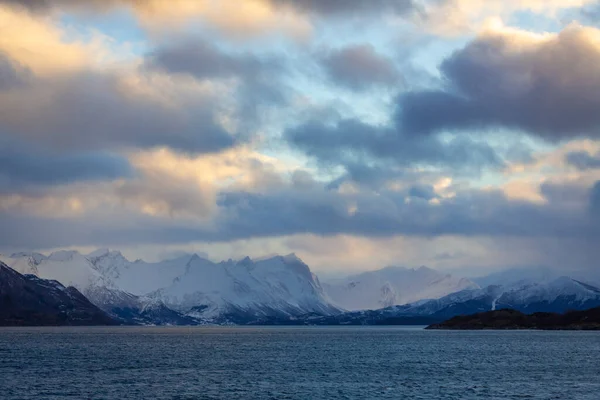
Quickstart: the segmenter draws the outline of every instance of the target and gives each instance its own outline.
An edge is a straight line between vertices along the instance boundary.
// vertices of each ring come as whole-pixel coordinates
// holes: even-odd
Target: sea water
[[[95,327],[86,328],[67,327],[63,328],[0,328],[0,399],[359,399],[600,399],[600,332],[472,331],[426,331],[421,328],[389,327]]]

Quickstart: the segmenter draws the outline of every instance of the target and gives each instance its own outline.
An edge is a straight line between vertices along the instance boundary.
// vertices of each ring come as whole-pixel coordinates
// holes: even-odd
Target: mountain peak
[[[10,258],[22,258],[29,257],[33,262],[36,265],[40,263],[45,259],[47,258],[46,256],[40,253],[36,252],[17,252],[19,253],[14,253],[10,255]]]
[[[246,256],[241,260],[236,263],[236,265],[245,266],[250,266],[254,264],[253,260],[248,256]]]
[[[94,258],[101,257],[107,255],[110,251],[110,249],[106,248],[101,248],[92,252],[87,255],[90,258]]]
[[[300,263],[305,264],[302,259],[301,259],[294,253],[290,253],[290,254],[282,256],[281,258],[287,263],[295,263],[299,262]]]
[[[129,263],[129,260],[123,256],[121,252],[117,250],[104,249],[100,249],[93,252],[85,257],[93,264],[97,266],[111,264],[125,264]]]
[[[72,259],[77,256],[81,256],[81,255],[78,251],[74,250],[60,250],[52,253],[48,256],[48,259],[54,261],[67,261]]]

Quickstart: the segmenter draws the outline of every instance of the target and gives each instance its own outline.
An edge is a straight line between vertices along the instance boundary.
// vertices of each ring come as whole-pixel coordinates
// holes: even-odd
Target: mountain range
[[[441,322],[453,317],[503,309],[510,309],[529,314],[540,312],[562,313],[574,310],[584,310],[600,306],[600,289],[589,284],[565,276],[540,282],[521,281],[511,285],[492,285],[482,288],[464,290],[450,294],[439,299],[423,300],[408,304],[393,306],[376,310],[367,310],[348,312],[330,316],[307,316],[303,319],[291,321],[278,321],[268,320],[262,322],[272,324],[295,324],[332,325],[347,324],[352,325],[375,324],[408,324],[427,325]]]
[[[376,323],[429,324],[455,316],[506,308],[511,308],[527,313],[541,311],[556,312],[600,306],[600,289],[581,280],[560,276],[546,271],[508,272],[475,279],[456,277],[425,267],[415,269],[389,267],[322,283],[302,260],[293,254],[253,260],[249,258],[214,262],[194,254],[152,263],[141,260],[130,261],[119,252],[102,249],[85,255],[75,251],[57,251],[47,256],[39,253],[19,253],[0,257],[8,266],[28,277],[57,281],[66,287],[74,287],[95,305],[112,317],[125,324],[175,325],[272,323],[277,324],[372,324]]]
[[[296,255],[278,256],[254,261],[247,257],[238,261],[231,260],[215,263],[195,254],[155,263],[148,263],[141,260],[129,261],[119,252],[106,249],[83,255],[75,251],[58,251],[47,256],[37,253],[18,253],[2,259],[20,273],[31,274],[43,279],[54,279],[66,285],[75,287],[104,311],[126,323],[158,324],[243,323],[266,317],[288,318],[311,313],[322,315],[332,315],[343,311],[328,300],[318,279]]]

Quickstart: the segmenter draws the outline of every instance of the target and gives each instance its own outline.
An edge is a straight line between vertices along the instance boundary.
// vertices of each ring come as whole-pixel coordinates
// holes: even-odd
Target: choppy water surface
[[[393,399],[600,399],[600,332],[448,332],[401,328],[364,327],[282,328],[143,328],[119,327],[112,328],[0,328],[0,398],[5,399],[60,399],[64,398],[91,399],[352,399],[388,398]]]

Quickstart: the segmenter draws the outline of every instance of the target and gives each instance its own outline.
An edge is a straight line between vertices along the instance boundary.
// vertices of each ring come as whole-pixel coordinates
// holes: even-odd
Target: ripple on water
[[[65,398],[122,399],[349,399],[377,398],[386,399],[566,399],[597,400],[600,392],[600,332],[445,332],[391,327],[247,328],[154,328],[115,327],[107,328],[0,328],[0,391],[2,399],[61,399]]]

